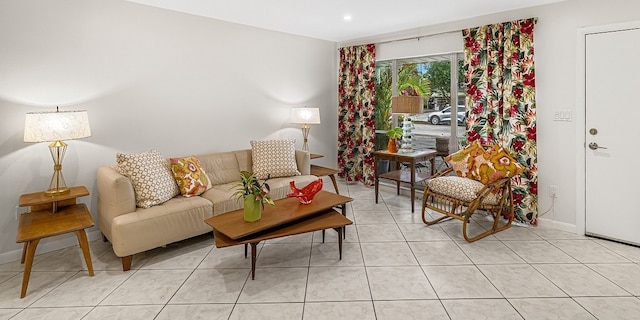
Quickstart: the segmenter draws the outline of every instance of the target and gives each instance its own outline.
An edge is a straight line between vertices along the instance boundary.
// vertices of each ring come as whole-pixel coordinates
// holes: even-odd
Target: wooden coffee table
[[[346,203],[351,202],[351,198],[321,190],[315,197],[312,203],[307,205],[300,204],[297,198],[287,198],[275,201],[275,207],[265,206],[261,219],[255,222],[245,222],[243,218],[243,210],[241,209],[215,216],[204,221],[214,229],[214,238],[216,247],[220,248],[245,244],[245,257],[247,253],[247,245],[251,245],[251,265],[252,279],[255,279],[256,247],[260,241],[333,228],[338,232],[339,257],[342,258],[342,244],[343,228],[347,225],[351,225],[352,221],[346,218]],[[341,207],[341,214],[336,211],[333,207]]]

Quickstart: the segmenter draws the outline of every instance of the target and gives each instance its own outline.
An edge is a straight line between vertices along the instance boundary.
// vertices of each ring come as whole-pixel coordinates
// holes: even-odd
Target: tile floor
[[[88,277],[77,246],[36,256],[27,297],[18,299],[22,277],[22,265],[17,261],[0,266],[0,319],[351,319],[640,319],[640,248],[539,227],[515,227],[471,244],[461,238],[460,222],[452,221],[429,227],[422,224],[419,212],[411,214],[408,195],[395,196],[393,187],[382,187],[381,203],[374,204],[373,189],[361,185],[340,183],[340,190],[355,199],[348,207],[348,216],[356,224],[348,227],[342,260],[338,260],[336,232],[328,231],[327,241],[322,244],[319,232],[270,241],[260,245],[255,281],[250,279],[250,260],[244,258],[242,246],[220,249],[215,248],[210,234],[201,236],[134,256],[132,271],[123,272],[108,243],[93,241],[91,245],[95,276]],[[477,231],[488,224],[481,216],[472,225]]]

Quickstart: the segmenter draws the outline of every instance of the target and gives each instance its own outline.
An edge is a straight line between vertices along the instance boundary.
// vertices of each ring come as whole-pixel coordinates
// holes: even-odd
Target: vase
[[[391,153],[396,153],[398,150],[397,142],[396,138],[389,138],[389,140],[387,146],[387,151]]]
[[[253,222],[257,221],[261,219],[262,208],[262,204],[260,200],[256,200],[255,195],[249,195],[244,198],[244,205],[243,209],[244,213],[244,220],[248,222]]]

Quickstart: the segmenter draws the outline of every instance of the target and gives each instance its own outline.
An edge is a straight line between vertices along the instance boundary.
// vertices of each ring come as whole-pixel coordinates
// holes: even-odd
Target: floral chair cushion
[[[181,195],[185,197],[190,197],[200,195],[212,187],[211,181],[202,167],[198,159],[193,156],[183,158],[170,158],[171,167],[175,180],[179,187]]]
[[[449,164],[459,177],[465,177],[472,178],[472,172],[471,170],[473,166],[474,160],[477,156],[484,154],[484,150],[482,146],[477,139],[471,143],[471,144],[464,148],[456,152],[445,157],[445,161]]]
[[[485,185],[478,181],[468,178],[453,176],[443,176],[428,180],[427,185],[433,192],[447,196],[461,201],[470,202],[477,198],[477,194]],[[491,192],[483,201],[484,204],[493,205],[497,205],[499,201],[498,197]]]
[[[487,184],[504,177],[512,177],[518,175],[524,171],[525,167],[519,163],[503,148],[498,145],[493,145],[490,149],[475,157],[471,174],[474,179],[484,184]]]

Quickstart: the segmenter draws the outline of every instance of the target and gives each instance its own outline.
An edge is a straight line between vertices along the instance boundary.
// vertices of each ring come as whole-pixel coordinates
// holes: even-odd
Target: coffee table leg
[[[244,244],[244,255],[246,259],[248,255],[248,244]]]
[[[31,241],[28,241],[27,248],[26,258],[24,268],[24,272],[21,293],[20,298],[25,298],[28,284],[30,278],[30,274],[34,257],[38,243],[39,243],[40,239],[36,239]]]
[[[342,214],[345,218],[346,216],[346,203],[341,205]],[[346,226],[342,228],[343,231],[342,238],[346,238]]]
[[[253,243],[249,243],[251,244],[251,264],[252,280],[256,279],[255,278],[255,274],[256,258],[256,250],[257,242]]]
[[[339,256],[339,259],[342,260],[342,255],[343,239],[343,235],[342,235],[344,227],[334,229],[338,232]]]

